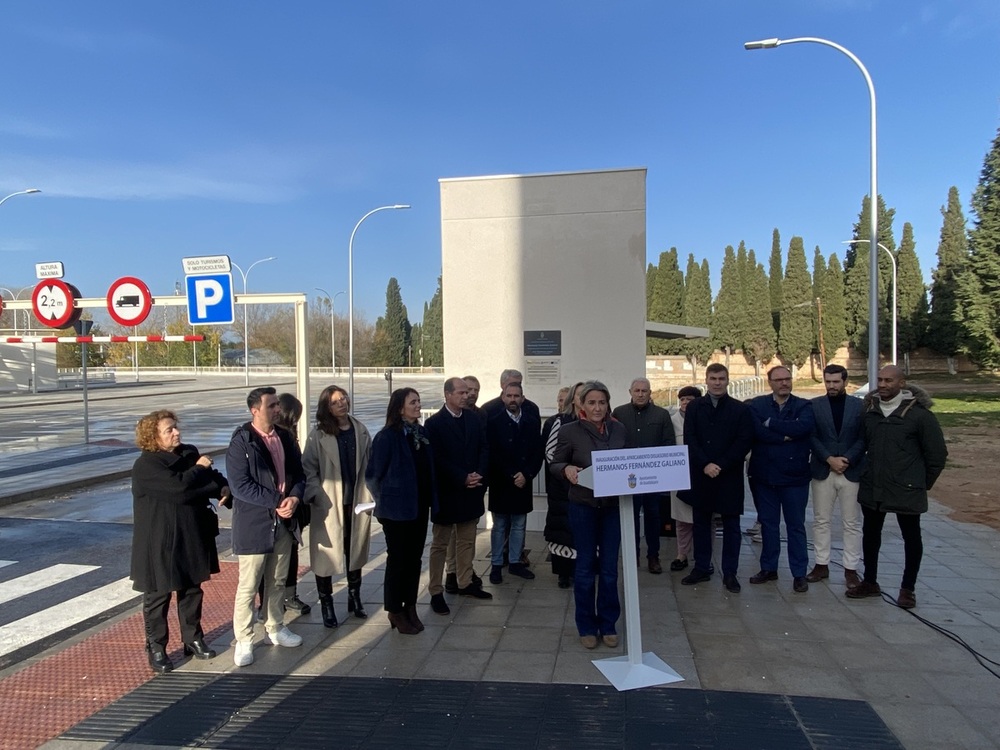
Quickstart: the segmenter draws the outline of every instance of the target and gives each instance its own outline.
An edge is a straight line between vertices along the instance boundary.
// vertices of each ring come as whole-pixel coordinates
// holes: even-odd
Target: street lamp
[[[811,37],[784,39],[775,38],[746,42],[743,48],[750,50],[775,48],[783,44],[804,43],[815,43],[830,47],[847,56],[859,69],[864,77],[869,92],[870,106],[870,238],[878,238],[877,216],[878,212],[877,170],[876,99],[873,82],[866,68],[854,54],[844,47],[826,39]],[[873,389],[877,380],[878,366],[878,322],[877,253],[870,253],[869,320],[868,372],[869,388]]]
[[[245,273],[240,266],[234,262],[230,264],[237,269],[242,276],[243,284],[244,306],[244,357],[245,385],[249,386],[248,353],[248,330],[247,303],[245,299],[247,292],[247,279],[249,274],[255,266],[261,263],[275,260],[274,256],[258,260],[249,266]]]
[[[21,195],[40,193],[41,189],[31,188],[29,189],[21,190],[8,195],[1,199],[0,200],[0,206],[9,199],[16,196]]]
[[[894,255],[886,246],[881,243],[876,243],[878,248],[882,249],[889,257],[892,264],[892,346],[891,354],[892,364],[897,365],[898,335],[898,305],[897,301],[898,289],[898,276],[897,261]],[[866,239],[844,241],[840,244],[848,244],[863,243],[870,244],[870,240]]]
[[[316,287],[315,289],[323,293],[330,300],[331,310],[331,368],[335,377],[336,360],[335,351],[335,298],[347,292],[342,290],[334,295],[332,295],[323,288]]]
[[[365,214],[356,224],[351,234],[349,242],[348,294],[349,316],[349,397],[352,408],[354,403],[354,328],[353,305],[353,243],[355,235],[362,223],[370,216],[380,211],[391,210],[410,209],[410,204],[396,204],[378,207]]]

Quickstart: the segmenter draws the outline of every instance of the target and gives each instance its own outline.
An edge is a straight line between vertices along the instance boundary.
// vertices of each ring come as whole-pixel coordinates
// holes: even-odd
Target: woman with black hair
[[[416,634],[425,629],[415,610],[429,515],[437,505],[435,488],[432,447],[424,429],[420,424],[421,407],[419,393],[413,388],[402,388],[392,392],[387,410],[385,427],[377,433],[373,441],[371,457],[365,475],[366,483],[375,503],[375,515],[383,527],[387,551],[387,559],[384,580],[384,605],[391,627],[406,635]]]
[[[332,600],[332,576],[346,573],[348,588],[348,612],[359,618],[367,617],[360,594],[363,565],[368,561],[371,531],[371,511],[356,512],[357,506],[371,503],[371,496],[363,480],[371,451],[372,441],[367,428],[350,414],[350,402],[347,390],[331,384],[320,394],[316,412],[316,427],[309,435],[303,455],[303,466],[306,476],[305,502],[311,506],[310,559],[316,582],[324,625],[330,629],[338,626]]]

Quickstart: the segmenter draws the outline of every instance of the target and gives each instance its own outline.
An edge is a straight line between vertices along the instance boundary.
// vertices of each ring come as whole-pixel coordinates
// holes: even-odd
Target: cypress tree
[[[899,287],[897,297],[898,307],[898,351],[897,356],[902,357],[919,346],[922,342],[926,330],[928,309],[926,290],[915,247],[912,224],[904,223],[900,247],[897,257],[897,272]]]
[[[782,286],[782,252],[780,242],[779,230],[775,228],[772,234],[772,246],[769,261],[769,293],[772,316],[772,324],[776,334],[780,333],[780,316],[783,301]]]
[[[675,246],[669,250],[660,254],[656,275],[656,289],[654,295],[654,305],[650,312],[650,320],[665,323],[683,325],[685,320],[684,293],[685,288],[684,275],[679,267],[678,252]],[[659,339],[657,343],[657,354],[681,354],[681,340],[669,340]]]
[[[837,349],[847,341],[845,300],[844,295],[844,273],[841,267],[839,259],[835,252],[828,257],[827,269],[823,279],[820,296],[823,306],[824,328],[824,339],[829,357],[833,357]]]
[[[736,349],[744,349],[748,328],[747,313],[749,296],[750,270],[747,247],[742,239],[736,251],[736,271],[739,292],[738,296],[739,302],[738,327],[735,345]]]
[[[893,264],[881,249],[869,247],[870,242],[857,242],[849,246],[845,262],[845,302],[848,315],[847,322],[848,337],[852,345],[867,356],[869,321],[869,251],[879,252],[879,271],[878,288],[880,332],[880,345],[884,345],[892,323],[885,322],[890,310],[888,298]],[[892,253],[895,249],[892,227],[895,210],[886,208],[883,198],[880,194],[877,201],[879,242]],[[854,226],[853,240],[869,240],[870,226],[870,198],[866,194],[863,198],[858,221]]]
[[[799,368],[807,361],[812,351],[813,332],[812,285],[806,261],[803,241],[801,237],[796,236],[791,239],[783,284],[783,292],[781,318],[782,322],[778,337],[778,347],[780,354]]]
[[[744,311],[742,304],[742,286],[735,251],[729,244],[725,249],[722,267],[720,288],[715,301],[712,336],[715,347],[725,350],[727,361],[734,349],[742,345],[742,335]]]
[[[969,233],[969,268],[959,275],[959,314],[962,325],[962,347],[978,364],[993,368],[1000,366],[1000,129],[985,158],[979,181],[972,197],[973,227]]]
[[[825,284],[825,278],[827,271],[826,262],[819,246],[817,245],[814,251],[812,288],[812,298],[815,305],[815,299],[820,299],[822,304],[823,285]],[[819,317],[817,312],[813,317],[813,334],[814,348],[819,351]],[[826,332],[824,327],[824,351],[821,359],[825,361],[826,355]]]
[[[696,261],[693,254],[689,254],[685,279],[685,316],[684,325],[712,329],[712,298],[708,263],[705,259],[700,266]],[[695,373],[698,373],[700,364],[705,364],[715,348],[711,336],[703,339],[679,339],[683,353],[689,358]]]
[[[949,190],[947,206],[941,208],[943,219],[937,255],[937,265],[932,274],[931,300],[926,341],[928,346],[939,352],[950,356],[956,354],[960,347],[960,332],[956,317],[958,275],[966,268],[968,259],[968,247],[965,218],[962,211],[957,187],[953,186]]]
[[[400,287],[395,277],[389,279],[386,294],[386,313],[376,321],[373,360],[376,366],[406,367],[408,350],[410,343],[411,326],[408,319],[406,309],[402,301]]]
[[[646,321],[653,321],[654,319],[652,315],[654,296],[656,289],[656,283],[657,267],[650,263],[647,266],[645,283],[646,301]],[[646,341],[646,346],[647,354],[659,354],[659,339],[653,338],[647,336]]]
[[[768,277],[763,264],[758,263],[753,250],[749,250],[747,261],[746,328],[744,335],[744,353],[754,361],[756,374],[760,374],[761,362],[772,359],[776,350],[776,338],[771,311]]]
[[[439,276],[436,290],[429,303],[426,303],[419,339],[414,336],[413,344],[422,354],[424,366],[443,367],[443,311],[442,280]]]

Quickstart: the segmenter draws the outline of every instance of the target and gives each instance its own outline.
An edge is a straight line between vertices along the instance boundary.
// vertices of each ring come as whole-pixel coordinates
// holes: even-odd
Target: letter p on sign
[[[189,323],[193,325],[216,324],[231,324],[234,320],[234,299],[231,274],[186,276]]]

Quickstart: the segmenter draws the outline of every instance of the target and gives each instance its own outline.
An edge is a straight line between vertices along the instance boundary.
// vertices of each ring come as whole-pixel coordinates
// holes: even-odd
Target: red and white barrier
[[[149,335],[147,336],[30,336],[0,338],[4,343],[11,344],[24,343],[28,344],[49,343],[63,344],[96,343],[129,343],[136,342],[140,343],[163,342],[202,342],[206,339],[201,335]]]

